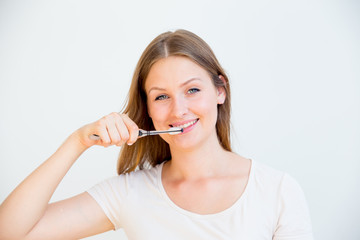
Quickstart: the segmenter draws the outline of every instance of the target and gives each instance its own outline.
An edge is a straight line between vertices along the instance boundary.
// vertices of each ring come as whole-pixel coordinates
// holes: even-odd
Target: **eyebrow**
[[[195,80],[201,81],[201,79],[196,77],[192,78],[191,78],[180,85],[180,87],[182,87],[188,84],[193,81],[197,81]],[[166,90],[165,88],[155,87],[157,86],[150,88],[148,92],[148,95],[151,91],[156,90],[162,91]]]

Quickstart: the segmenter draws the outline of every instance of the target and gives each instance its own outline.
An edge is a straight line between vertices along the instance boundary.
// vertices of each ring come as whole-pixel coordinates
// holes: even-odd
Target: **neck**
[[[190,149],[179,149],[175,147],[170,147],[171,154],[172,158],[168,165],[168,170],[171,176],[178,179],[196,179],[209,177],[214,176],[220,171],[224,165],[224,161],[225,155],[229,155],[228,151],[224,150],[218,141],[217,136],[213,136],[200,146],[195,147]]]

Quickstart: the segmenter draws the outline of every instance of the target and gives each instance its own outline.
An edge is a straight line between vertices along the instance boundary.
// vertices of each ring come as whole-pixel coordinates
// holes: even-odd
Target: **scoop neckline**
[[[158,169],[157,180],[158,187],[166,202],[173,208],[178,212],[185,215],[196,218],[210,218],[219,217],[230,213],[241,203],[248,193],[250,185],[252,184],[252,182],[254,171],[254,167],[255,163],[253,159],[248,159],[251,161],[249,177],[244,190],[240,197],[232,204],[232,205],[225,209],[217,213],[203,214],[196,213],[182,208],[173,202],[170,198],[166,192],[164,187],[162,183],[162,172],[163,166],[165,162],[163,162],[159,165]]]

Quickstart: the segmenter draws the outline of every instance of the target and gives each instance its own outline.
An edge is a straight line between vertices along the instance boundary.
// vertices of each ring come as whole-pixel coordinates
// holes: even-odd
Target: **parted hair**
[[[138,126],[140,129],[153,130],[154,126],[147,109],[147,96],[145,90],[145,82],[150,70],[154,63],[161,59],[171,56],[181,56],[186,57],[200,66],[207,71],[212,80],[215,87],[223,87],[225,90],[226,98],[223,104],[218,105],[218,115],[216,125],[217,136],[220,144],[225,150],[231,151],[230,134],[230,113],[231,111],[230,90],[228,78],[208,44],[194,33],[182,29],[172,32],[166,32],[159,35],[146,47],[139,60],[135,69],[123,113],[127,114]],[[154,166],[163,162],[171,159],[171,155],[169,145],[159,136],[153,136],[140,138],[131,146],[124,144],[120,152],[117,165],[117,170],[118,174],[128,173],[137,169],[143,169],[147,167]],[[219,78],[220,74],[223,78]]]

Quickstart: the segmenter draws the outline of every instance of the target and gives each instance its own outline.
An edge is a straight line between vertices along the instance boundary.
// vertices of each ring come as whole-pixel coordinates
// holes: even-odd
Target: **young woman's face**
[[[213,137],[217,139],[215,126],[217,119],[217,105],[223,103],[225,99],[225,93],[223,88],[216,88],[213,83],[211,78],[205,70],[193,61],[185,57],[176,56],[172,56],[157,61],[151,68],[145,83],[145,89],[147,96],[147,102],[149,115],[152,119],[154,125],[157,130],[165,130],[171,127],[179,127],[184,129],[183,133],[175,135],[164,134],[161,136],[169,145],[176,144],[177,147],[186,148],[190,148],[195,147],[199,144]]]

